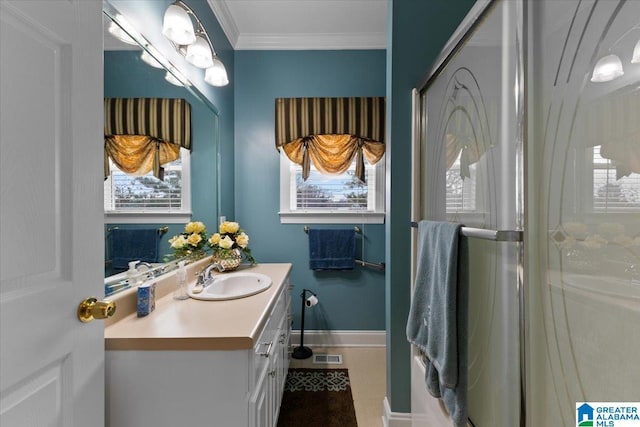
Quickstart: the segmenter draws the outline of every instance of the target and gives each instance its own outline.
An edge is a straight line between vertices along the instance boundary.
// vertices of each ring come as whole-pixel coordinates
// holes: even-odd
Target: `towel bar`
[[[159,227],[157,231],[158,231],[158,233],[162,234],[166,233],[169,229],[169,227],[167,226],[162,226],[164,227]],[[106,232],[110,232],[115,229],[119,229],[118,225],[113,227],[109,227]]]
[[[466,227],[463,226],[461,230],[461,235],[468,237],[501,242],[523,242],[523,230],[495,230],[478,228]],[[411,228],[418,228],[418,222],[411,222]]]
[[[361,233],[361,231],[360,227],[356,226],[354,226],[354,231],[357,233]],[[304,226],[303,231],[308,234],[309,230],[309,228],[308,226]]]
[[[373,263],[366,261],[358,259],[356,259],[353,261],[363,267],[367,267],[379,270],[380,271],[385,271],[385,264],[384,262],[380,263]],[[357,233],[362,233],[362,231],[359,226],[354,226],[354,231]],[[304,232],[308,234],[309,230],[309,226],[304,226],[304,229],[303,227]]]
[[[384,262],[380,263],[373,263],[366,261],[358,259],[354,259],[355,263],[359,264],[363,267],[368,267],[376,269],[381,271],[385,271],[385,264]]]

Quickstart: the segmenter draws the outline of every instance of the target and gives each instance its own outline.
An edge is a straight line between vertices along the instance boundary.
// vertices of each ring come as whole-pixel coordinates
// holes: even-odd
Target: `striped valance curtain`
[[[365,178],[364,165],[364,157],[373,165],[381,159],[385,151],[385,97],[345,97],[341,98],[275,98],[276,133],[276,149],[282,148],[291,161],[301,165],[303,169],[303,179],[308,179],[311,161],[322,174],[340,174],[345,172],[356,158],[356,174],[363,182]]]
[[[105,160],[105,177],[109,177],[109,158],[113,161],[120,170],[131,175],[144,175],[152,170],[156,178],[163,179],[163,169],[161,165],[179,159],[180,147],[191,150],[191,105],[183,99],[153,98],[104,98],[105,121],[104,128],[105,144],[104,148]]]

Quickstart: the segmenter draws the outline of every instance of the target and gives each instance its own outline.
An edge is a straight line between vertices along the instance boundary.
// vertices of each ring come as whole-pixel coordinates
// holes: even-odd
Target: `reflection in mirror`
[[[105,294],[109,295],[130,288],[132,282],[140,283],[174,270],[177,264],[168,240],[183,231],[185,223],[194,220],[201,221],[210,229],[216,228],[218,212],[218,146],[219,124],[217,109],[199,92],[133,28],[127,25],[123,18],[109,3],[105,2],[104,98],[151,98],[187,101],[191,115],[191,148],[179,147],[179,158],[162,166],[163,172],[160,177],[156,168],[142,174],[123,172],[110,157],[105,167]],[[135,266],[136,274],[132,281],[127,279],[127,271],[131,261],[141,261]],[[136,41],[136,45],[122,42],[127,36]]]

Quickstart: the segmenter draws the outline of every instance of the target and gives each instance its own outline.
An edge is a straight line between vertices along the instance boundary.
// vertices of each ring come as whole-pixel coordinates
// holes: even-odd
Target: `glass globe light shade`
[[[162,34],[177,45],[188,45],[192,43],[196,40],[193,24],[187,11],[181,7],[175,4],[171,4],[166,10],[164,16]]]
[[[640,41],[639,39],[634,48],[632,57],[631,62],[632,64],[640,63]]]
[[[213,56],[213,65],[205,70],[205,76],[204,80],[209,84],[215,86],[226,86],[229,82],[226,70],[221,60],[217,56]]]
[[[139,44],[126,32],[118,25],[114,22],[110,22],[108,29],[108,32],[113,36],[119,40],[125,43],[133,45]]]
[[[148,51],[144,50],[143,50],[141,55],[141,59],[146,63],[151,66],[155,68],[163,69],[164,68],[162,64],[151,55]]]
[[[616,55],[613,54],[602,57],[595,65],[591,79],[592,82],[606,82],[611,81],[623,75],[624,73],[620,58]]]
[[[197,35],[194,43],[191,44],[187,47],[185,59],[193,65],[199,68],[208,68],[213,66],[213,55],[209,43],[202,35]]]
[[[185,80],[187,79],[180,79],[175,76],[172,72],[167,71],[165,75],[165,80],[170,83],[174,85],[183,87],[190,86],[191,86],[188,81]]]

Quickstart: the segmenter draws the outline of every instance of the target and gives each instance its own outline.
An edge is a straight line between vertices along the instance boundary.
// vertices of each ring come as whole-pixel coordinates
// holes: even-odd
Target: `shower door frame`
[[[517,21],[515,24],[516,32],[521,38],[516,44],[516,62],[515,71],[517,84],[515,89],[517,126],[516,139],[516,230],[495,230],[497,236],[500,232],[513,233],[518,237],[512,240],[516,246],[516,284],[518,299],[519,379],[519,427],[527,427],[527,379],[529,374],[527,363],[527,345],[529,338],[529,317],[526,309],[528,300],[528,287],[525,279],[526,265],[527,220],[525,205],[527,184],[526,155],[527,113],[527,62],[529,21],[527,0],[515,0]],[[506,0],[478,0],[440,53],[430,70],[412,92],[412,192],[411,221],[412,225],[421,219],[422,194],[421,189],[421,137],[426,131],[427,116],[422,114],[422,95],[442,72],[447,65],[461,49],[496,4]],[[411,246],[413,255],[411,259],[411,284],[414,280],[416,268],[415,259],[417,244],[417,229],[413,228],[411,235]]]

